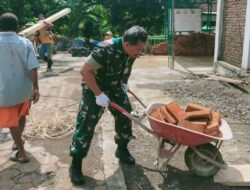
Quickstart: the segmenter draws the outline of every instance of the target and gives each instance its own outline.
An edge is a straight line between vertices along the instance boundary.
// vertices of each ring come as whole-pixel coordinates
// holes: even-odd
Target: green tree
[[[163,29],[164,11],[162,8],[163,4],[164,3],[158,0],[128,0],[124,1],[118,0],[97,0],[97,2],[103,5],[108,11],[109,12],[108,17],[112,26],[113,26],[113,31],[121,34],[129,27],[133,25],[140,25],[144,27],[151,33],[162,33]]]
[[[166,0],[98,0],[34,0],[0,0],[0,14],[7,12],[13,12],[18,16],[21,26],[30,21],[34,22],[37,18],[38,14],[42,13],[47,17],[67,7],[71,8],[72,12],[68,15],[61,18],[54,23],[55,25],[54,29],[56,33],[67,35],[71,37],[83,36],[102,39],[102,34],[109,30],[116,34],[122,35],[127,28],[133,25],[140,25],[146,28],[150,34],[162,34],[163,32],[164,9],[162,7],[166,4]]]

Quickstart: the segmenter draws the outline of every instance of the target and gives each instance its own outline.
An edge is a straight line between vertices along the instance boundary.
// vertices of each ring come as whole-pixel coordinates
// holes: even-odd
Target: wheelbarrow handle
[[[110,107],[111,107],[117,110],[121,113],[123,114],[127,111],[126,110],[122,108],[122,107],[117,104],[113,102],[110,103]]]
[[[144,108],[148,107],[141,101],[141,99],[136,96],[135,93],[130,90],[127,91],[141,104]]]
[[[117,110],[121,113],[126,116],[133,121],[138,125],[151,134],[157,137],[156,133],[152,130],[150,129],[140,121],[145,117],[146,117],[146,114],[143,114],[143,117],[139,119],[137,119],[137,118],[133,116],[120,106],[113,102],[111,102],[110,104],[110,108],[111,107]]]

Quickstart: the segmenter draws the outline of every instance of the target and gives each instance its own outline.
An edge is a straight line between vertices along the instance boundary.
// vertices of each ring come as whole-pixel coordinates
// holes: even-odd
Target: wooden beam
[[[224,77],[220,76],[212,75],[207,75],[208,77],[212,79],[226,82],[236,84],[247,84],[247,82],[243,80],[238,80]]]
[[[24,36],[24,37],[34,33],[35,32],[40,29],[44,27],[45,25],[45,23],[43,22],[38,22],[38,23],[20,32],[19,31],[19,35]],[[50,22],[51,23],[68,14],[72,11],[71,10],[70,8],[66,8],[53,15],[45,19],[46,22]]]

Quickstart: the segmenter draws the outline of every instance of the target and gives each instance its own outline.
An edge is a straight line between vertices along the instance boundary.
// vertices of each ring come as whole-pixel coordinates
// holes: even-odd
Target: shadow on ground
[[[160,189],[165,190],[249,190],[249,187],[230,187],[215,183],[214,184],[213,177],[206,178],[193,175],[190,171],[183,171],[175,167],[167,166],[167,172],[161,172],[154,169],[147,168],[143,166],[137,164],[134,166],[130,166],[123,164],[121,164],[125,179],[126,184],[128,190],[139,190],[143,189],[150,190]],[[155,184],[149,174],[153,172],[155,176],[156,175],[160,175],[162,178],[162,183]]]
[[[250,188],[248,187],[230,187],[215,183],[214,184],[213,177],[205,178],[194,175],[189,171],[183,171],[171,166],[168,166],[168,169],[166,178],[165,178],[163,183],[161,189],[166,190],[246,190]]]
[[[126,185],[128,190],[140,190],[142,189],[153,190],[154,188],[149,180],[147,175],[145,175],[145,171],[143,167],[141,165],[137,164],[135,166],[131,166],[124,164],[120,163],[121,166],[123,171]]]
[[[52,185],[53,184],[53,180],[56,174],[54,171],[48,171],[42,172],[41,170],[40,163],[30,154],[28,154],[29,158],[31,158],[30,162],[25,164],[21,164],[9,161],[9,160],[4,164],[2,165],[9,165],[9,167],[7,167],[3,170],[0,173],[0,179],[1,189],[11,189],[15,187],[17,189],[28,189],[32,187],[35,188],[42,187],[46,184]]]

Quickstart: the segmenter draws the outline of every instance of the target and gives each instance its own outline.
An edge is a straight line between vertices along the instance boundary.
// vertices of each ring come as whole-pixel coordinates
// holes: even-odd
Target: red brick
[[[164,121],[165,121],[161,113],[159,108],[156,109],[152,112],[151,112],[150,116],[157,120]]]
[[[220,130],[215,130],[217,131],[213,131],[205,134],[212,136],[221,137],[222,136],[222,132],[221,134]]]
[[[205,110],[196,111],[186,112],[187,116],[187,119],[195,119],[204,118],[208,118],[208,119],[212,118],[212,116],[211,109],[203,109]]]
[[[207,109],[211,110],[212,109],[196,104],[192,103],[188,103],[185,110],[186,112],[195,111],[207,110]]]
[[[195,121],[192,121],[188,120],[193,124],[198,124],[207,126],[207,122],[205,121],[197,121],[199,120]]]
[[[178,103],[174,101],[166,105],[166,108],[168,112],[172,115],[177,122],[181,122],[179,121],[186,119],[187,115],[185,111],[177,104]]]
[[[204,133],[210,133],[214,131],[218,131],[219,130],[219,126],[215,123],[213,123],[209,125],[205,128]]]
[[[202,122],[207,124],[211,121],[210,120],[209,118],[197,118],[195,119],[189,119],[189,121],[194,122]]]
[[[172,117],[170,113],[169,113],[165,107],[166,106],[162,106],[161,108],[160,106],[160,110],[162,114],[165,121],[172,124],[177,124],[177,121],[173,118],[175,117]]]
[[[214,124],[218,125],[219,127],[221,124],[221,117],[219,112],[212,112],[212,116],[211,123]]]
[[[205,128],[206,128],[206,125],[198,124],[194,124],[189,121],[185,120],[181,120],[178,124],[179,126],[190,129],[191,130],[192,130],[203,133]]]

